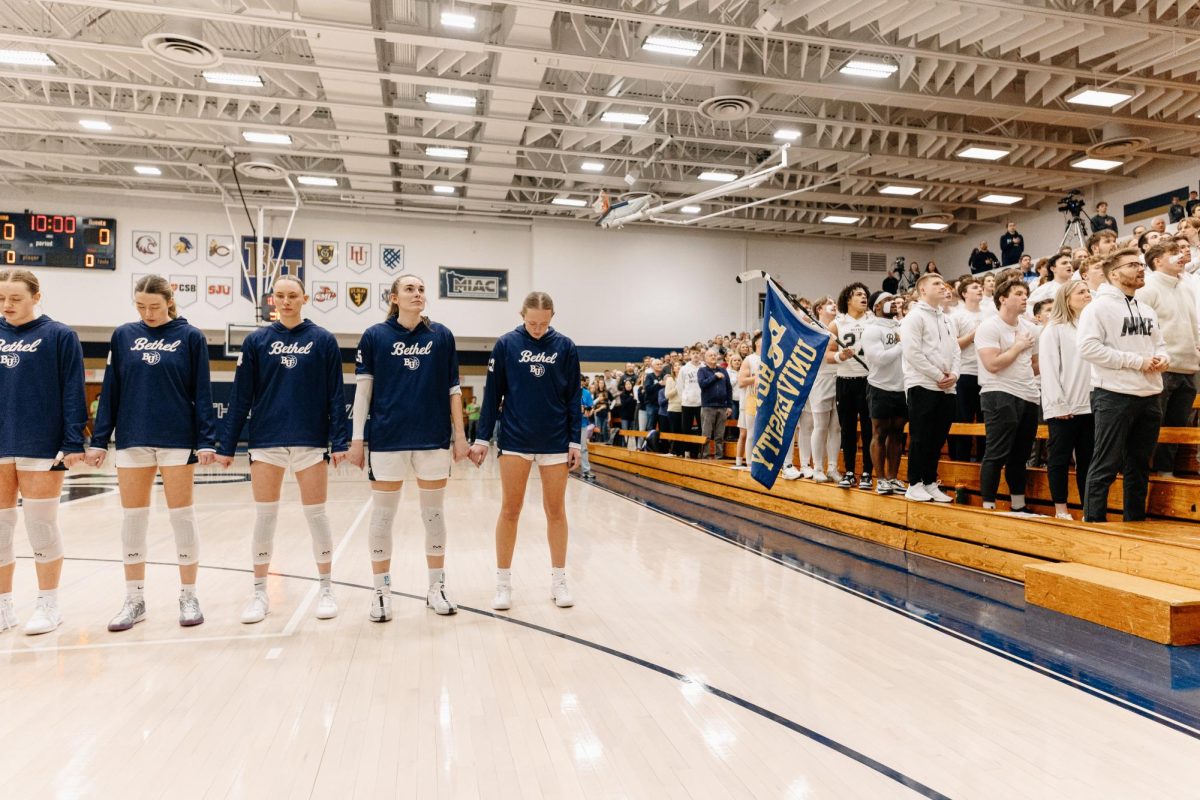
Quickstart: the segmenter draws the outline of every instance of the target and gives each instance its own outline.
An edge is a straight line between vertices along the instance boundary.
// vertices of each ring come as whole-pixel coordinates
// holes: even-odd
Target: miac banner
[[[749,460],[752,477],[768,489],[772,487],[784,462],[787,448],[792,446],[794,434],[803,407],[807,400],[828,344],[829,334],[805,322],[774,284],[768,283],[765,305],[759,368],[756,393],[757,409],[753,427],[753,445]]]

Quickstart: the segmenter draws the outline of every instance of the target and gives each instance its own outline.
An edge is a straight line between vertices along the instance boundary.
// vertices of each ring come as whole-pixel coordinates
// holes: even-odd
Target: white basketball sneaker
[[[191,627],[199,625],[204,622],[204,617],[198,599],[197,595],[181,595],[179,601],[180,611],[179,624],[183,627]]]
[[[444,582],[440,581],[429,587],[427,595],[427,607],[432,609],[439,615],[452,615],[457,613],[457,607],[446,595]]]
[[[392,620],[392,597],[390,592],[386,593],[382,589],[377,589],[372,599],[372,603],[369,615],[369,619],[374,622],[386,622]]]
[[[802,472],[792,465],[787,465],[782,471],[780,476],[785,480],[792,481],[796,480],[802,477]]]
[[[933,501],[939,503],[953,503],[953,498],[941,491],[938,484],[936,482],[923,485]]]
[[[33,616],[28,620],[23,630],[25,635],[39,635],[51,632],[57,629],[62,621],[62,614],[55,600],[40,597],[37,602]]]
[[[552,581],[552,597],[557,607],[564,608],[572,607],[574,603],[573,599],[567,585],[565,577]]]
[[[315,615],[317,619],[331,619],[336,617],[338,612],[338,608],[336,600],[331,589],[327,588],[321,590],[318,597]]]
[[[6,598],[0,601],[0,632],[16,628],[18,624],[18,620],[11,598]]]
[[[253,624],[263,621],[270,612],[269,600],[266,593],[262,591],[255,591],[251,599],[245,607],[241,615],[240,619],[243,624]]]
[[[119,612],[108,624],[107,629],[111,632],[117,632],[131,629],[134,625],[145,620],[146,616],[146,606],[143,597],[126,597],[122,608]]]
[[[909,486],[904,495],[905,499],[914,502],[928,502],[933,499],[931,495],[924,484],[914,483]]]
[[[512,588],[510,584],[498,583],[491,607],[495,610],[509,610],[511,607],[511,602]]]

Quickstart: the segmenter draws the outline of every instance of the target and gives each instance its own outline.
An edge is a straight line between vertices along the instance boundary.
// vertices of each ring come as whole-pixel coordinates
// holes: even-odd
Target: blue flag
[[[808,323],[793,308],[791,303],[773,283],[768,282],[764,312],[759,369],[755,394],[757,405],[750,443],[749,463],[752,477],[768,489],[772,487],[784,462],[787,451],[792,446],[795,429],[820,367],[830,338],[828,333]]]

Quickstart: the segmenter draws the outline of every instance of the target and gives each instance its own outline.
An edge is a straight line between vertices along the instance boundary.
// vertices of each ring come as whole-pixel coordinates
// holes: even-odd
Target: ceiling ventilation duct
[[[1101,131],[1102,140],[1097,143],[1088,147],[1086,152],[1089,157],[1108,157],[1128,155],[1148,145],[1151,140],[1146,130],[1120,122],[1110,122],[1103,125]]]
[[[275,181],[282,180],[286,174],[285,170],[268,157],[258,156],[254,160],[242,161],[238,162],[235,167],[239,175],[244,178],[262,181]]]
[[[716,83],[713,96],[699,104],[698,111],[705,118],[719,122],[730,122],[743,120],[757,112],[760,104],[747,94],[745,85],[739,82],[723,80]]]
[[[218,48],[203,39],[203,19],[182,19],[169,17],[164,20],[162,30],[146,35],[142,41],[143,47],[155,56],[168,62],[194,68],[206,68],[218,65],[224,60]]]

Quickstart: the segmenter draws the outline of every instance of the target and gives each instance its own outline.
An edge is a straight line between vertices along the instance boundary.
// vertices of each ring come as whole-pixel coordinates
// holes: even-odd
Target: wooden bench
[[[1029,603],[1083,619],[1163,644],[1176,645],[1200,644],[1200,590],[1180,586],[1078,563],[1032,564],[1025,571],[1025,597]]]
[[[1160,443],[1173,444],[1185,444],[1196,445],[1200,444],[1200,428],[1192,427],[1164,427],[1160,429],[1158,440]],[[950,435],[978,436],[983,437],[986,432],[984,423],[955,423],[951,425]],[[1049,434],[1047,425],[1039,425],[1037,429],[1037,439],[1047,439]]]
[[[706,437],[698,435],[673,433],[669,432],[659,432],[659,439],[667,441],[676,441],[685,443],[702,445],[707,441]],[[620,435],[629,438],[646,438],[650,432],[640,430],[628,429],[619,429]]]

